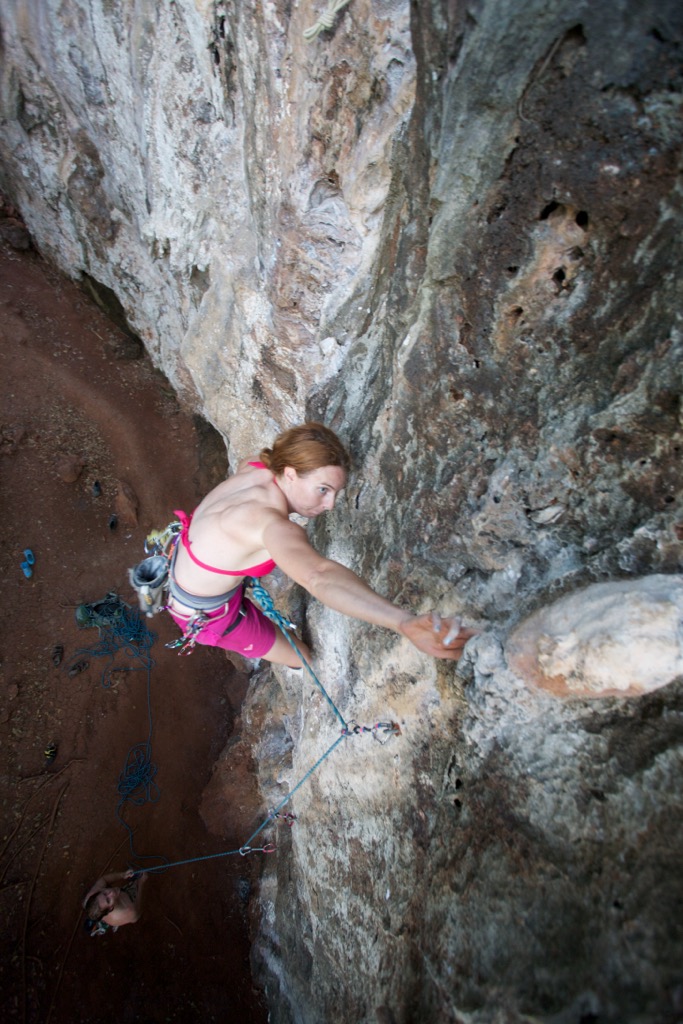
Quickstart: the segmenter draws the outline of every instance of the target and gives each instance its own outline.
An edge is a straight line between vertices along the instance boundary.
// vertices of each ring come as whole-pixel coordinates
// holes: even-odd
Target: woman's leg
[[[302,667],[302,663],[291,646],[282,633],[278,630],[273,645],[267,653],[261,656],[265,660],[275,664],[284,665],[293,668],[298,668]],[[294,641],[305,659],[310,662],[312,655],[309,647],[301,640],[295,636]]]

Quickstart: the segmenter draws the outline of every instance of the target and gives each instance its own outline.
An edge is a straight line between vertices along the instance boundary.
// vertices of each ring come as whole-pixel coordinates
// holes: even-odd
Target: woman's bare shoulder
[[[255,497],[259,491],[264,492],[263,482],[257,479],[258,472],[246,462],[241,463],[236,472],[214,487],[202,500],[195,511],[195,519],[208,512],[221,514],[225,510],[250,498],[252,491]]]

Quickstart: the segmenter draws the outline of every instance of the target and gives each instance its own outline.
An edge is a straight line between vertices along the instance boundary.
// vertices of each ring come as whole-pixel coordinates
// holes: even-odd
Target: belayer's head
[[[94,922],[99,921],[115,907],[117,890],[110,887],[108,887],[95,893],[89,898],[84,907],[87,918]]]
[[[277,437],[272,447],[263,449],[260,454],[260,459],[274,474],[287,497],[292,511],[308,517],[313,517],[333,507],[337,494],[345,485],[350,466],[350,458],[344,446],[334,432],[321,423],[311,422],[287,430]]]

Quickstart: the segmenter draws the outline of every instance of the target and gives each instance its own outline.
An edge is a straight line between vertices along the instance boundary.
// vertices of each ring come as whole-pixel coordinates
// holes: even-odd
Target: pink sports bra
[[[276,562],[271,559],[243,570],[228,570],[210,566],[196,557],[192,551],[189,536],[189,531],[194,513],[188,517],[182,510],[174,510],[174,515],[176,515],[181,523],[180,540],[193,562],[205,570],[219,574],[234,576],[254,576],[258,577],[268,575],[276,566]],[[261,462],[249,462],[248,465],[258,468],[268,468]]]

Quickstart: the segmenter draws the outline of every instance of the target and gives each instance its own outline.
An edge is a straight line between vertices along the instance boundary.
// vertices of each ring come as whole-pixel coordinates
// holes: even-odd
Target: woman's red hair
[[[264,448],[260,454],[260,459],[276,476],[281,475],[287,466],[292,467],[301,475],[326,466],[338,466],[348,473],[350,466],[350,459],[346,450],[334,432],[321,423],[309,422],[285,431],[275,439],[272,448]]]

